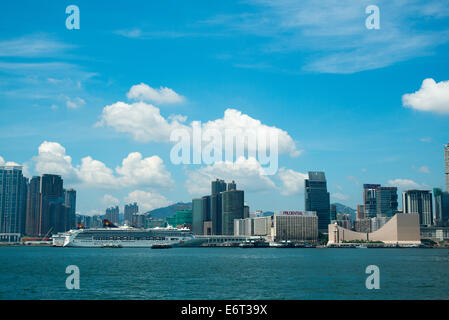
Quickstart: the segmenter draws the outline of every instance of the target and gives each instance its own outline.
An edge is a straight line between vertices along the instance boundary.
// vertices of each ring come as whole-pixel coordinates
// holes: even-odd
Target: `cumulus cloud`
[[[390,186],[397,187],[400,189],[417,189],[426,188],[426,185],[422,185],[412,180],[408,179],[403,179],[397,178],[399,179],[389,180],[388,181],[388,185]]]
[[[230,109],[225,110],[223,118],[218,119],[208,122],[203,125],[203,131],[210,130],[216,130],[221,133],[222,137],[225,137],[227,130],[232,133],[247,137],[253,135],[253,133],[257,134],[257,137],[262,137],[268,139],[269,136],[273,135],[277,136],[278,142],[279,153],[289,154],[290,156],[295,157],[299,156],[302,151],[297,149],[294,141],[287,132],[276,127],[263,124],[260,120],[255,119],[246,114],[244,114],[239,110],[228,108]],[[246,144],[247,149],[257,148],[261,149],[260,145],[254,146],[256,145]]]
[[[304,192],[304,180],[308,175],[290,169],[280,168],[277,174],[273,176],[264,175],[264,170],[260,163],[254,158],[248,158],[241,157],[234,162],[226,161],[216,162],[212,165],[202,167],[196,170],[186,172],[187,178],[185,185],[188,192],[197,196],[206,194],[210,192],[210,185],[211,181],[217,178],[223,179],[227,181],[235,180],[237,184],[237,188],[249,192],[269,192],[276,191],[283,195],[287,196]]]
[[[142,83],[137,85],[132,86],[127,95],[128,99],[135,100],[153,102],[157,104],[170,104],[181,103],[185,101],[185,98],[177,93],[172,89],[165,87],[161,87],[158,89],[154,89],[146,84]]]
[[[408,94],[404,94],[402,97],[402,102],[404,107],[409,107],[420,111],[424,111],[433,112],[441,114],[449,114],[449,81],[442,81],[437,83],[434,79],[428,78],[423,81],[420,89],[414,93]]]
[[[111,207],[119,205],[120,202],[119,199],[116,198],[111,195],[107,194],[105,194],[101,200],[101,203],[106,207]]]
[[[20,164],[14,162],[8,161],[9,162],[5,161],[1,156],[0,159],[0,166],[20,166]]]
[[[147,192],[140,190],[136,190],[128,194],[129,195],[125,197],[125,201],[129,203],[137,202],[139,206],[140,212],[145,212],[162,207],[168,206],[172,203],[160,194]]]
[[[115,131],[130,134],[134,140],[141,142],[164,142],[177,141],[170,136],[177,132],[188,136],[192,140],[192,132],[197,129],[201,130],[203,147],[209,144],[209,134],[221,137],[221,148],[230,152],[232,147],[226,144],[226,137],[233,139],[237,137],[243,139],[245,151],[254,155],[276,151],[280,154],[289,154],[292,158],[300,155],[302,151],[297,149],[295,142],[287,132],[274,126],[267,125],[238,110],[230,108],[225,110],[223,118],[212,120],[202,124],[198,121],[193,121],[188,125],[184,124],[188,117],[181,115],[171,115],[166,118],[161,113],[159,108],[151,104],[141,101],[130,103],[120,101],[104,107],[99,121],[94,126],[99,127],[105,126],[113,128]],[[129,99],[152,100],[158,100],[149,97],[154,93],[151,88],[144,84],[140,84],[131,88],[127,95]],[[277,143],[277,150],[271,149],[273,143]]]
[[[203,167],[197,170],[185,172],[188,178],[185,184],[187,190],[192,194],[198,195],[207,194],[210,190],[210,185],[211,181],[217,178],[228,180],[234,180],[238,183],[236,188],[251,192],[258,192],[272,190],[276,187],[273,181],[264,174],[263,168],[257,160],[253,158],[248,159],[241,157],[234,162],[226,161],[215,162],[213,165]]]
[[[35,164],[35,170],[40,174],[57,174],[62,176],[68,179],[76,179],[78,175],[77,171],[72,165],[72,158],[66,154],[66,149],[58,143],[45,141],[38,147],[38,156],[33,157]]]
[[[152,184],[167,188],[172,186],[173,182],[170,177],[170,175],[166,170],[162,159],[158,156],[154,156],[146,158],[143,158],[141,154],[137,152],[129,154],[122,162],[122,166],[116,168],[116,172],[120,175],[121,185],[131,185],[148,186]]]
[[[99,122],[95,126],[108,126],[114,128],[117,132],[121,132],[131,134],[134,140],[141,142],[149,142],[153,141],[160,142],[169,142],[171,132],[176,129],[188,128],[179,122],[183,119],[175,116],[169,121],[160,114],[160,109],[150,104],[140,102],[129,104],[122,102],[117,102],[104,108]]]
[[[299,194],[304,192],[304,180],[307,179],[308,175],[304,173],[298,172],[291,169],[280,168],[278,175],[279,180],[281,181],[280,192],[282,195],[286,195]]]
[[[72,158],[66,154],[66,150],[63,146],[56,142],[49,142],[45,141],[38,148],[39,155],[33,158],[36,171],[40,174],[57,174],[73,183],[95,188],[108,189],[115,189],[125,187],[136,187],[140,186],[170,188],[174,183],[161,158],[157,156],[145,158],[139,153],[135,152],[130,154],[122,161],[122,165],[118,167],[114,170],[106,166],[103,162],[96,160],[89,156],[82,158],[81,164],[76,167],[72,165]]]

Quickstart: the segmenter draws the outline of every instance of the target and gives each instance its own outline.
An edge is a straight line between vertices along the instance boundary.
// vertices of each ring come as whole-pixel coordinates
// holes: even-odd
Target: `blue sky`
[[[307,171],[322,170],[326,172],[331,200],[354,207],[362,202],[362,183],[375,183],[410,188],[444,187],[443,146],[449,141],[449,2],[445,1],[280,1],[115,1],[106,3],[102,1],[20,1],[5,3],[0,14],[0,160],[25,165],[27,176],[43,173],[61,173],[67,186],[78,190],[78,212],[86,214],[102,213],[107,206],[135,201],[148,209],[206,194],[212,177],[234,179],[246,192],[245,197],[252,210],[304,209],[303,180]],[[282,151],[279,157],[279,174],[261,177],[258,162],[245,161],[232,165],[173,165],[170,160],[171,144],[165,131],[178,125],[189,126],[193,120],[216,125],[241,125],[246,115],[252,118],[252,125],[274,127],[286,132],[285,146],[301,152],[298,157]],[[367,30],[365,7],[372,4],[380,7],[380,30]],[[67,5],[76,4],[80,10],[80,30],[68,30],[65,25]],[[132,87],[154,93],[141,101],[129,94]],[[159,91],[160,87],[169,89],[169,99]],[[106,110],[119,112],[118,118]]]

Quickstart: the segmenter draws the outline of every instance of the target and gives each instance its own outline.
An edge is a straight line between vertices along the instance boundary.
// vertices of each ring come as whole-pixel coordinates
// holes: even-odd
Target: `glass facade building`
[[[222,235],[234,235],[234,219],[244,219],[244,191],[240,190],[230,190],[222,193]]]
[[[27,186],[27,179],[22,175],[22,166],[0,166],[0,233],[19,234],[25,234],[26,218],[26,208]]]
[[[435,225],[449,227],[449,192],[444,192],[439,188],[434,188],[433,190],[435,206],[435,212],[434,221]]]
[[[429,226],[433,224],[432,195],[431,191],[425,190],[408,190],[403,192],[403,213],[412,213],[419,214],[420,225],[425,226]]]
[[[390,217],[397,213],[398,209],[398,200],[397,187],[378,187],[376,191],[377,211],[377,217]]]
[[[318,219],[318,229],[323,232],[327,233],[330,220],[330,195],[327,189],[327,184],[324,172],[308,172],[308,179],[305,179],[305,211],[313,211],[317,213]]]

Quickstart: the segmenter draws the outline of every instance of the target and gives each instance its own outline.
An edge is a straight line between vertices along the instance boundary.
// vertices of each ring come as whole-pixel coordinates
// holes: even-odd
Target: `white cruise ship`
[[[155,245],[172,246],[184,246],[196,241],[192,232],[188,229],[178,229],[171,227],[163,228],[141,229],[124,226],[116,228],[104,228],[82,229],[73,230],[63,233],[59,233],[53,236],[53,246],[62,247],[152,247]]]

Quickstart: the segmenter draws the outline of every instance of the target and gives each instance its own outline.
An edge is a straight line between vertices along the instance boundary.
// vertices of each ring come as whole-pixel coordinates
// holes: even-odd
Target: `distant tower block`
[[[444,151],[445,169],[445,175],[446,187],[446,191],[449,192],[449,143],[444,147]]]

